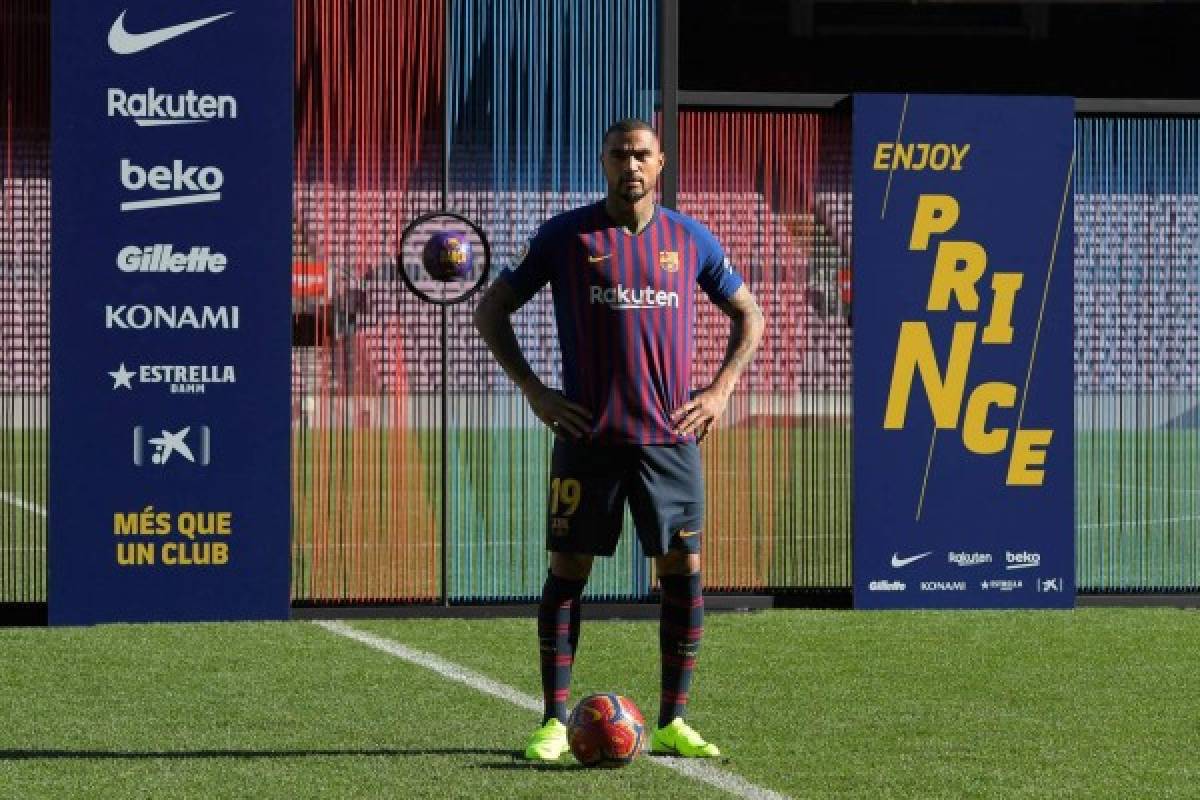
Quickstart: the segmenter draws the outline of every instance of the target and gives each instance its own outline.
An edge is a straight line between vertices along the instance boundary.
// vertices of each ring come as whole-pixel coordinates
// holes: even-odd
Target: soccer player
[[[555,216],[537,230],[521,263],[492,283],[475,310],[474,323],[500,365],[522,391],[534,414],[555,433],[550,476],[547,540],[550,560],[537,621],[545,715],[524,751],[528,759],[553,761],[568,749],[565,725],[570,676],[580,631],[580,600],[595,556],[611,556],[616,550],[626,500],[645,553],[653,557],[662,588],[660,647],[662,676],[659,717],[650,742],[653,751],[691,757],[715,757],[720,751],[683,720],[702,630],[703,602],[700,571],[704,492],[698,441],[725,410],[737,380],[757,349],[764,325],[761,310],[711,233],[700,222],[655,204],[653,195],[665,158],[652,126],[639,119],[622,119],[604,133],[601,160],[608,187],[606,200]],[[509,317],[549,282],[551,286],[562,355],[562,392],[547,386],[530,367],[519,347]],[[696,285],[733,321],[725,357],[711,385],[692,393]]]

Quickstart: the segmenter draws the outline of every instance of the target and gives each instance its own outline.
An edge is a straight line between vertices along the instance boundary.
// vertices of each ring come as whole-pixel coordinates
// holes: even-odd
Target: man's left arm
[[[752,293],[743,283],[728,299],[715,302],[732,321],[730,337],[723,361],[711,385],[700,391],[689,401],[672,412],[672,419],[677,435],[695,434],[702,439],[707,433],[713,421],[724,413],[738,379],[758,348],[765,326],[765,319]]]

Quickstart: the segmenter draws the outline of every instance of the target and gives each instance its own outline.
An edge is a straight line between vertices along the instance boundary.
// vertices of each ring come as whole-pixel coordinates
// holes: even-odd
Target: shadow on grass
[[[469,748],[348,748],[344,749],[291,749],[267,750],[245,749],[171,750],[157,751],[36,749],[0,749],[0,761],[94,759],[133,760],[148,759],[218,759],[222,758],[255,759],[319,757],[406,756],[453,756],[476,755],[495,756],[506,755],[514,759],[522,757],[521,751],[502,749]]]
[[[480,763],[473,766],[478,769],[491,770],[541,771],[556,772],[581,770],[589,768],[577,762],[542,762],[525,760],[522,753],[513,753],[513,760],[501,762]]]

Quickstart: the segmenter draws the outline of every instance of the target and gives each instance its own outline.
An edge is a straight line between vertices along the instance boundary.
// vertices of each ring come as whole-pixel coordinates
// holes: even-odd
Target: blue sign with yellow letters
[[[854,96],[853,128],[854,210],[854,598],[858,608],[1070,607],[1074,604],[1072,240],[1073,101],[1067,97],[868,95]]]
[[[149,0],[56,0],[52,7],[52,86],[53,236],[48,583],[52,624],[181,620],[276,619],[289,616],[289,433],[292,98],[292,1],[160,3]]]

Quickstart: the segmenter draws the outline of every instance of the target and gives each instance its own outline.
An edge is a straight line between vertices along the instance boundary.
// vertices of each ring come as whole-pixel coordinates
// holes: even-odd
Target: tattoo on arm
[[[752,360],[761,340],[765,326],[764,316],[751,292],[743,285],[730,299],[717,304],[732,321],[730,336],[723,362],[717,373],[714,384],[721,384],[731,391],[739,376]]]
[[[520,305],[511,288],[502,281],[495,281],[487,289],[475,310],[473,318],[477,329],[495,358],[512,381],[523,390],[532,382],[538,380],[536,373],[532,370],[519,345],[510,318]]]

